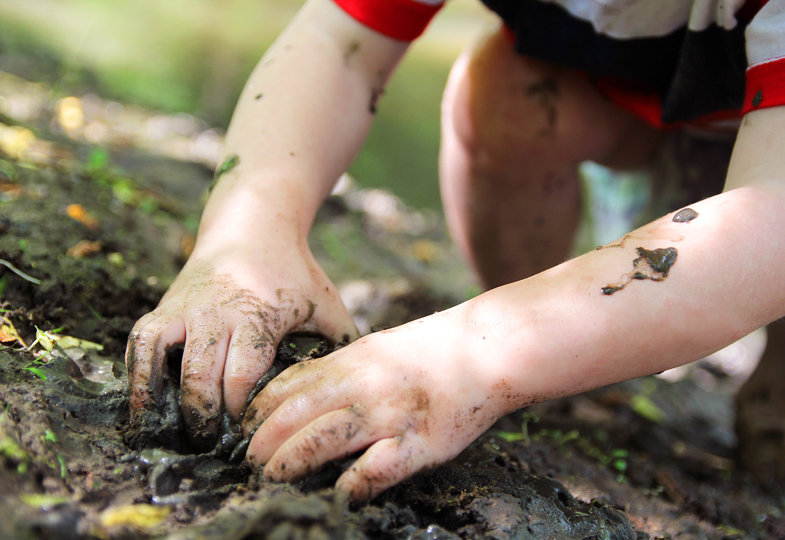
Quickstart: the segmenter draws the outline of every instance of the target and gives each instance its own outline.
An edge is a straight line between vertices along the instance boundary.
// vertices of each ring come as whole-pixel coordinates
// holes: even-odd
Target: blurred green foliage
[[[9,69],[26,78],[46,81],[68,92],[93,90],[109,98],[140,104],[169,112],[180,111],[196,114],[214,125],[226,126],[244,81],[266,48],[291,19],[302,2],[296,0],[130,0],[3,0],[0,4],[0,69]],[[489,16],[476,0],[451,0],[424,37],[415,45],[382,99],[377,120],[367,144],[350,171],[365,185],[387,187],[415,206],[438,207],[437,164],[440,97],[452,59]]]

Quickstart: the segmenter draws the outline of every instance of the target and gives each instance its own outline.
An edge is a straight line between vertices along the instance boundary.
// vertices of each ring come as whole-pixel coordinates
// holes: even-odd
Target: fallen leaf
[[[11,201],[17,199],[22,193],[22,187],[18,184],[11,182],[0,182],[0,200],[7,201]]]
[[[56,342],[58,346],[65,350],[73,348],[78,348],[85,351],[92,350],[103,351],[103,345],[97,343],[67,335],[57,336]]]
[[[148,529],[158,525],[171,513],[171,508],[166,506],[156,506],[148,504],[129,504],[115,507],[111,507],[103,511],[100,516],[100,522],[102,527],[107,528],[118,526],[127,526],[139,529]]]
[[[0,343],[12,343],[17,342],[24,346],[26,346],[13,324],[9,319],[2,317],[0,320]]]
[[[664,422],[667,416],[662,409],[655,404],[648,396],[641,394],[635,394],[630,399],[630,405],[635,412],[640,416],[652,422],[660,424]]]
[[[69,502],[70,498],[64,495],[44,494],[22,494],[18,496],[22,502],[33,507],[48,510],[56,506]]]
[[[90,229],[95,229],[98,225],[98,221],[84,209],[84,207],[79,204],[70,204],[66,210],[67,215],[71,218],[81,223]]]
[[[440,248],[435,242],[425,239],[418,239],[412,246],[412,252],[415,258],[422,262],[426,263],[433,262],[440,254]]]
[[[101,251],[103,245],[98,241],[92,241],[83,239],[67,250],[67,255],[71,256],[78,259],[93,255]]]
[[[0,343],[9,343],[16,342],[17,338],[9,333],[6,326],[0,326]]]

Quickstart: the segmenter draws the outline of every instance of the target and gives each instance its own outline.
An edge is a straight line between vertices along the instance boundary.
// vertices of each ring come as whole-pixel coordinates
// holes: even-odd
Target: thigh
[[[446,118],[445,124],[451,127],[463,144],[482,153],[485,158],[514,163],[535,156],[539,159],[557,161],[573,166],[581,161],[591,160],[613,167],[639,167],[650,161],[660,143],[661,133],[628,112],[621,109],[601,95],[583,72],[555,65],[516,53],[503,30],[496,29],[475,42],[464,51],[452,71],[445,95],[443,114]]]

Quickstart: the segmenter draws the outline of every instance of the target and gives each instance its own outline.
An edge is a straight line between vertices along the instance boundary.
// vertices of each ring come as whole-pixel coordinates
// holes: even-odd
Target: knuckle
[[[244,376],[235,375],[226,375],[224,384],[227,395],[227,399],[231,397],[236,401],[242,400],[244,402],[256,384],[257,378]]]
[[[197,362],[191,361],[193,362],[184,363],[181,384],[183,391],[193,391],[198,388],[201,388],[213,382],[213,379],[207,370],[203,370],[201,365]],[[181,398],[185,400],[187,395]]]
[[[137,334],[141,332],[144,328],[154,321],[159,317],[158,310],[155,310],[147,313],[138,319],[134,325],[131,334]]]
[[[322,433],[318,429],[308,428],[306,432],[300,437],[292,453],[297,457],[302,460],[307,467],[312,467],[318,460],[318,456],[326,443]]]
[[[188,313],[189,319],[194,320],[210,320],[218,317],[219,310],[213,304],[203,303],[199,303],[189,308]]]
[[[235,386],[243,388],[247,386],[253,387],[268,370],[270,362],[259,359],[246,358],[234,358],[232,362],[227,362],[227,366],[224,374],[227,386]]]
[[[288,434],[290,423],[276,411],[267,417],[263,419],[262,424],[265,432],[269,438],[280,439],[286,434]],[[259,413],[257,410],[257,416]]]
[[[149,323],[145,323],[140,319],[132,329],[129,335],[128,342],[137,345],[137,346],[145,344],[154,334],[154,330],[149,328]]]

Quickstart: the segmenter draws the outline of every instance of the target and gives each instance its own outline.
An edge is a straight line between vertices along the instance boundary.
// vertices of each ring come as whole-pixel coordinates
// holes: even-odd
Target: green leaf
[[[634,411],[640,416],[652,422],[660,424],[666,419],[666,415],[648,396],[641,394],[636,394],[630,400],[630,405]]]
[[[47,380],[47,378],[46,374],[41,371],[38,367],[30,365],[31,366],[25,366],[24,369],[30,371],[36,375],[38,377],[43,380]]]
[[[78,348],[86,351],[89,350],[93,350],[102,351],[104,347],[100,344],[66,335],[57,339],[57,344],[63,349]]]
[[[498,437],[507,442],[517,442],[525,439],[522,433],[511,432],[505,431],[494,431],[494,435]]]
[[[224,174],[230,171],[238,165],[240,160],[238,155],[234,153],[225,158],[224,160],[215,171],[215,175],[214,177],[216,180]]]
[[[63,480],[67,477],[68,471],[66,464],[65,459],[61,454],[57,454],[56,458],[59,464],[59,470],[60,476]]]
[[[56,506],[69,502],[70,498],[64,495],[44,494],[21,494],[19,497],[21,501],[29,506],[46,510],[48,510]]]

